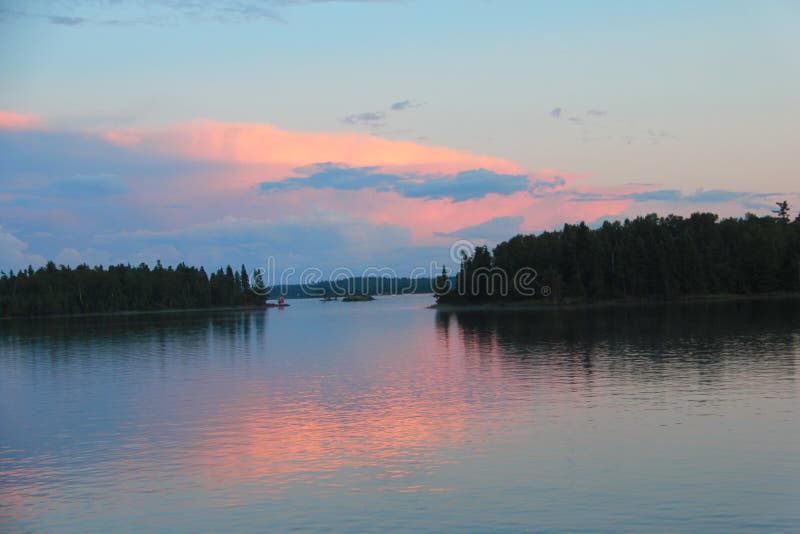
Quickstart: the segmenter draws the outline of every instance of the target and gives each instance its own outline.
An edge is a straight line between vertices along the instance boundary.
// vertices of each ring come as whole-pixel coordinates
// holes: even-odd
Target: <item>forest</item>
[[[686,218],[674,215],[663,217],[653,214],[623,221],[607,222],[594,229],[584,224],[565,224],[561,230],[532,235],[518,235],[497,245],[491,251],[485,246],[477,247],[471,256],[464,256],[454,281],[444,273],[436,280],[437,302],[445,304],[518,300],[532,298],[547,298],[557,302],[566,299],[595,300],[637,298],[666,298],[697,295],[787,293],[800,291],[800,217],[791,222],[787,203],[781,202],[773,217],[748,214],[744,217],[721,219],[713,213],[695,213]],[[524,287],[515,283],[515,278],[522,269],[535,272]]]
[[[36,270],[32,267],[15,272],[0,273],[0,317],[52,315],[215,308],[220,307],[249,307],[263,305],[267,297],[307,298],[342,297],[355,294],[382,295],[405,293],[432,293],[432,280],[426,278],[358,277],[300,285],[294,284],[268,288],[259,271],[249,275],[244,264],[238,272],[229,266],[207,275],[205,270],[180,263],[175,267],[162,265],[160,261],[152,269],[145,263],[134,266],[122,264],[107,267],[80,265],[74,268],[50,262]]]
[[[251,281],[244,264],[238,272],[229,267],[207,274],[204,270],[182,264],[165,267],[159,261],[152,270],[145,262],[137,266],[125,265],[90,267],[84,264],[73,268],[49,262],[35,271],[31,266],[18,272],[0,273],[0,317],[157,310],[249,306],[262,304],[265,298],[250,290]],[[254,284],[264,286],[255,276]]]

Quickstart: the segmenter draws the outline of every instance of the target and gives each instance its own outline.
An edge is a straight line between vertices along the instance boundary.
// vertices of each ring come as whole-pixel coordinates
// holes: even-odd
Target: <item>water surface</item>
[[[385,297],[370,303],[294,301],[290,309],[0,322],[0,529],[88,532],[118,531],[353,530],[462,531],[559,529],[665,531],[793,530],[800,522],[800,398],[797,371],[800,355],[800,304],[790,301],[736,302],[544,312],[437,312],[428,308],[430,296]]]

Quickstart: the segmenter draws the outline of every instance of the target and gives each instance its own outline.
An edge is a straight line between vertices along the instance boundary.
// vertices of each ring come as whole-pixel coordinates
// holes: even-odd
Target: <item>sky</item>
[[[654,212],[664,215],[710,211],[725,216],[766,215],[781,199],[800,209],[800,129],[800,1],[657,1],[365,0],[152,0],[0,0],[0,270],[54,261],[58,264],[187,263],[213,269],[228,264],[262,266],[272,257],[279,270],[393,268],[400,276],[435,263],[451,263],[452,248],[466,243],[491,245],[520,233],[540,232],[583,220],[590,225]]]

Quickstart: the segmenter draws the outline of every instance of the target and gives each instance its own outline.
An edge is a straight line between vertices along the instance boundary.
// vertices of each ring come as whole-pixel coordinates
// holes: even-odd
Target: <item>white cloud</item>
[[[81,253],[77,249],[73,248],[65,248],[54,258],[54,262],[58,265],[68,265],[73,266],[81,264],[83,261]]]
[[[35,266],[45,264],[43,256],[27,253],[28,244],[22,241],[9,232],[4,230],[0,225],[0,269],[4,270],[9,269],[19,269],[31,265]]]

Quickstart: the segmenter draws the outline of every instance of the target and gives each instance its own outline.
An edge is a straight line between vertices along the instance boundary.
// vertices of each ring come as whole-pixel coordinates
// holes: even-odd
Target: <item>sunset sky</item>
[[[273,255],[281,268],[392,267],[402,275],[433,260],[447,262],[454,240],[495,243],[519,232],[536,232],[583,220],[589,224],[654,212],[688,214],[701,210],[728,216],[769,213],[778,199],[800,209],[800,3],[795,1],[621,2],[603,6],[594,2],[472,1],[157,0],[145,3],[132,0],[0,0],[0,270],[55,263],[183,262],[215,269],[226,264],[257,266]]]

